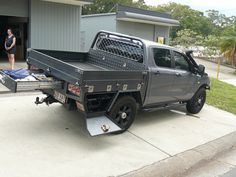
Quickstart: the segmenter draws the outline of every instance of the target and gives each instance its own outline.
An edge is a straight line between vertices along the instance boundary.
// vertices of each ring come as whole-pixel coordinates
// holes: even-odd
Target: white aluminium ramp
[[[87,129],[89,132],[91,136],[95,136],[99,135],[106,134],[119,131],[122,129],[114,123],[107,117],[105,115],[103,116],[92,118],[88,118],[86,119]]]

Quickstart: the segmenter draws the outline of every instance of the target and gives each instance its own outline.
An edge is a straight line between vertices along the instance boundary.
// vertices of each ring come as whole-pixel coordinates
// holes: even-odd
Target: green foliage
[[[133,1],[132,6],[135,7],[144,9],[148,9],[150,8],[146,5],[144,0],[139,0],[136,2]]]
[[[205,51],[204,49],[203,54],[205,56],[219,56],[220,52],[219,51],[219,47],[221,38],[217,36],[213,35],[208,35],[210,36],[205,37],[202,42],[201,44],[205,47]]]
[[[135,7],[139,8],[148,9],[148,7],[145,3],[144,0],[132,1],[134,0],[95,0],[93,4],[89,5],[83,7],[83,15],[94,14],[105,13],[114,12],[116,4],[127,5],[125,6]]]
[[[231,30],[231,29],[234,25],[236,22],[236,18],[235,16],[227,17],[225,16],[227,15],[221,14],[218,12],[220,11],[212,10],[208,10],[207,12],[207,16],[210,20],[213,25],[214,25],[213,32],[216,35],[222,35],[222,32],[223,34],[225,30],[228,31],[226,30]]]
[[[223,35],[224,35],[221,39],[220,47],[221,51],[228,60],[229,61],[233,64],[231,65],[236,65],[236,25],[234,24],[230,27],[228,27],[224,30]]]
[[[106,13],[114,11],[113,9],[114,7],[117,3],[130,6],[132,4],[132,0],[111,0],[113,1],[109,0],[95,0],[93,4],[86,6],[83,7],[83,15],[92,14]]]
[[[233,36],[226,36],[222,38],[222,43],[221,41],[220,47],[221,51],[229,62],[231,62],[234,67],[236,63],[236,35]]]
[[[232,85],[222,82],[216,79],[211,78],[212,86],[211,90],[207,93],[207,104],[214,106],[229,112],[236,114],[236,96],[235,98],[236,92],[236,87]]]
[[[178,30],[176,38],[173,41],[173,45],[180,45],[186,47],[186,48],[193,45],[194,43],[195,45],[196,40],[195,35],[196,37],[197,33],[189,29],[184,29],[179,31]]]
[[[190,47],[191,46],[202,46],[204,42],[204,37],[189,29],[184,29],[177,32],[177,34],[176,38],[174,38],[173,42],[172,40],[172,45],[180,45],[186,48]]]
[[[213,35],[209,35],[204,39],[203,44],[204,46],[216,49],[219,47],[220,41],[220,37]]]
[[[190,8],[189,6],[175,3],[173,2],[170,3],[158,6],[152,9],[159,11],[167,13],[170,13],[174,19],[176,19],[180,21],[180,26],[172,29],[172,38],[174,38],[177,36],[177,32],[184,29],[189,29],[203,36],[206,36],[212,33],[212,28],[213,26],[211,22],[208,18],[204,16],[203,12],[198,11]]]

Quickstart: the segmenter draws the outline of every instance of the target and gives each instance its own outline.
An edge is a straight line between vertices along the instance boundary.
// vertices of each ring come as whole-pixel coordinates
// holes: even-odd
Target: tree
[[[95,0],[93,4],[86,6],[83,7],[83,15],[94,14],[104,13],[113,12],[115,11],[114,6],[115,8],[115,5],[119,3],[119,4],[131,6],[130,5],[133,3],[132,0]]]
[[[214,35],[210,35],[206,37],[205,37],[202,44],[205,48],[204,53],[205,55],[210,56],[219,56],[220,52],[219,53],[220,37]]]
[[[138,1],[133,1],[133,5],[132,3],[133,6],[138,8],[149,9],[149,8],[146,4],[144,0],[136,0]]]
[[[94,14],[104,13],[115,12],[116,9],[115,8],[116,4],[119,4],[134,7],[142,8],[147,9],[148,7],[145,3],[145,1],[143,0],[139,0],[135,1],[131,0],[95,0],[93,4],[86,6],[83,7],[83,15]]]
[[[234,20],[234,16],[230,17],[228,17],[224,14],[220,14],[219,11],[215,10],[210,10],[206,11],[207,13],[208,18],[209,18],[215,26],[223,28],[223,27],[230,26]]]
[[[194,45],[196,42],[196,37],[197,33],[189,29],[183,29],[185,30],[181,30],[177,32],[177,36],[173,41],[173,45],[179,45],[184,47],[187,48],[190,46]]]
[[[220,41],[220,37],[213,35],[209,35],[204,39],[203,44],[204,46],[211,47],[217,49],[215,48],[219,48]]]
[[[234,27],[230,33],[226,36],[222,37],[220,47],[221,51],[229,62],[234,66],[236,65],[236,28]]]
[[[232,27],[233,24],[234,26],[236,19],[235,21],[236,17],[235,16],[227,17],[226,16],[226,15],[218,13],[220,12],[216,10],[207,10],[209,11],[205,11],[207,12],[207,16],[211,22],[214,26],[213,34],[214,33],[216,35],[221,35],[224,30]]]
[[[155,7],[153,7],[153,10],[155,10],[171,14],[173,18],[180,21],[180,25],[181,26],[172,28],[171,37],[174,38],[177,36],[177,32],[184,29],[190,29],[191,31],[195,31],[196,33],[205,37],[212,33],[214,27],[211,22],[210,19],[205,16],[204,16],[203,12],[198,11],[190,8],[189,6],[172,2],[167,4],[166,4]]]

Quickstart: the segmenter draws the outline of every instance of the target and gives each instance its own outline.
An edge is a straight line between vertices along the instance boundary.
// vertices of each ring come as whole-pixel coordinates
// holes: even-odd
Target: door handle
[[[181,77],[183,75],[180,73],[176,73],[177,78],[178,77]]]

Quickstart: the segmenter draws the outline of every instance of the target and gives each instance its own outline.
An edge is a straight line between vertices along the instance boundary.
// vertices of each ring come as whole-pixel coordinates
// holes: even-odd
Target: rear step
[[[45,80],[27,81],[17,81],[12,78],[6,74],[1,71],[0,72],[0,83],[2,84],[10,90],[15,93],[17,92],[30,91],[48,89],[57,89],[62,88],[62,81],[60,81],[49,78]]]
[[[89,132],[91,136],[96,136],[104,134],[108,134],[114,132],[116,132],[122,130],[121,128],[111,121],[108,117],[104,115],[104,116],[97,117],[93,118],[86,118],[87,129]]]

